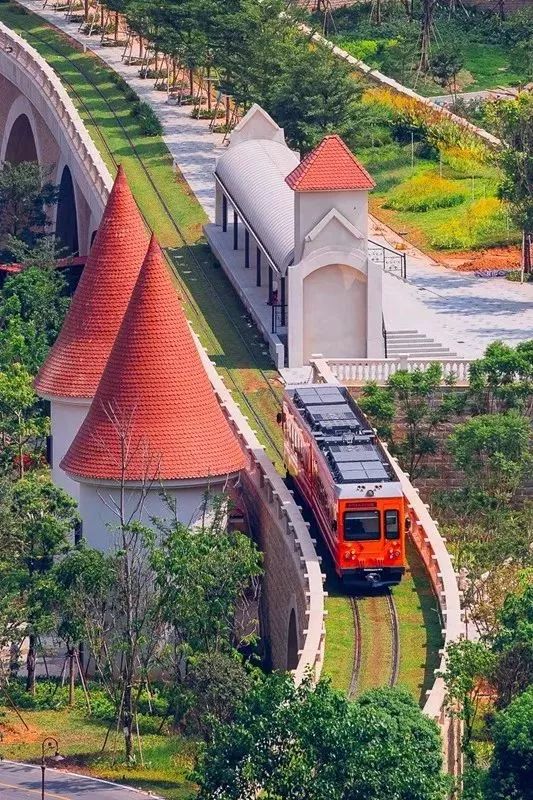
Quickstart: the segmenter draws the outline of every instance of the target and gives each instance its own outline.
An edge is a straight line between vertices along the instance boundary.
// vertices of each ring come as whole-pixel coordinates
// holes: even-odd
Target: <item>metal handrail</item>
[[[287,304],[273,303],[271,306],[272,321],[271,326],[271,332],[275,335],[278,331],[278,327],[286,327]],[[279,318],[279,326],[278,323],[278,316]]]
[[[388,358],[388,349],[387,336],[387,332],[384,319],[384,315],[382,313],[382,333],[384,344],[384,354],[385,358]]]
[[[406,281],[407,275],[407,265],[405,252],[399,251],[377,242],[369,238],[368,241],[369,249],[378,250],[381,254],[382,259],[381,263],[383,270],[391,272],[399,272],[402,279]],[[395,269],[387,268],[386,253],[390,253],[393,257],[399,261],[399,269]]]

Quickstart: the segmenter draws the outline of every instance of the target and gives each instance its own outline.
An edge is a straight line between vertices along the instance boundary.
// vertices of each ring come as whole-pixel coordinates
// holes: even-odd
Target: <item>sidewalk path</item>
[[[156,796],[118,785],[84,776],[53,769],[47,767],[45,775],[45,800],[147,800]],[[41,771],[40,766],[29,765],[6,761],[1,761],[0,766],[0,799],[5,800],[36,800],[41,797]]]
[[[404,283],[392,275],[385,274],[383,299],[385,323],[389,330],[418,330],[464,358],[479,357],[491,340],[500,339],[510,344],[533,338],[533,284],[522,285],[499,278],[480,278],[440,267],[429,257],[411,247],[405,241],[408,270],[408,282]],[[125,78],[143,100],[151,104],[163,124],[165,142],[185,178],[210,220],[214,222],[214,189],[213,172],[216,160],[223,150],[222,135],[210,134],[207,121],[195,120],[190,117],[190,107],[169,106],[166,102],[166,93],[153,90],[153,81],[139,79],[137,66],[124,65],[121,60],[122,47],[101,46],[98,37],[77,32],[78,24],[66,22],[64,13],[42,8],[40,0],[17,0],[22,4],[47,20],[93,51]],[[372,218],[369,232],[373,239],[391,245],[403,239]]]

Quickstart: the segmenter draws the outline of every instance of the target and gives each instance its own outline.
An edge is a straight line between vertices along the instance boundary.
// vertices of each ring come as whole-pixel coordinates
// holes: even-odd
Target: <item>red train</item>
[[[405,537],[408,523],[402,489],[390,462],[390,457],[380,443],[365,417],[344,387],[318,384],[290,387],[284,394],[281,420],[284,432],[284,453],[286,468],[294,480],[301,494],[312,510],[319,528],[332,557],[336,572],[346,585],[358,589],[381,588],[399,584],[405,571]]]

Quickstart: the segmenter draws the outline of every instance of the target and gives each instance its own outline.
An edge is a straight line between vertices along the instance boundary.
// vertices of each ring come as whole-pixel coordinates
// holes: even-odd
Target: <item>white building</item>
[[[177,517],[186,524],[194,524],[203,512],[205,495],[230,490],[245,464],[243,452],[222,411],[203,365],[166,263],[156,241],[152,238],[134,290],[89,411],[60,465],[70,479],[79,483],[79,506],[84,535],[91,546],[105,551],[113,546],[112,528],[133,519],[150,524],[152,517],[171,518],[172,514],[163,494],[175,505]]]
[[[382,319],[382,267],[368,260],[368,191],[374,187],[374,182],[339,136],[328,136],[300,162],[298,156],[286,146],[282,130],[262,108],[254,105],[233,132],[228,149],[220,158],[215,169],[216,189],[216,223],[205,228],[210,245],[265,335],[277,365],[282,366],[280,352],[289,368],[307,364],[312,354],[321,353],[324,357],[377,358],[384,355]]]
[[[128,304],[149,244],[149,237],[128,185],[123,171],[120,167],[82,275],[61,331],[35,381],[35,389],[40,396],[51,401],[51,456],[53,481],[77,499],[79,495],[79,486],[60,468],[60,463],[87,414]]]

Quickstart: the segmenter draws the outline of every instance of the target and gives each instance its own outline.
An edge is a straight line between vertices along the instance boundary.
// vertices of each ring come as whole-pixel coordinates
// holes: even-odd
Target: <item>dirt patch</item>
[[[9,723],[0,723],[0,742],[5,745],[16,744],[26,744],[42,740],[42,731],[31,726],[27,730],[22,723],[13,724]]]
[[[441,252],[437,255],[437,260],[444,266],[462,272],[493,270],[499,270],[520,269],[520,262],[521,256],[520,249],[514,245],[509,247],[491,248],[486,250],[459,252],[453,252],[445,254]]]

